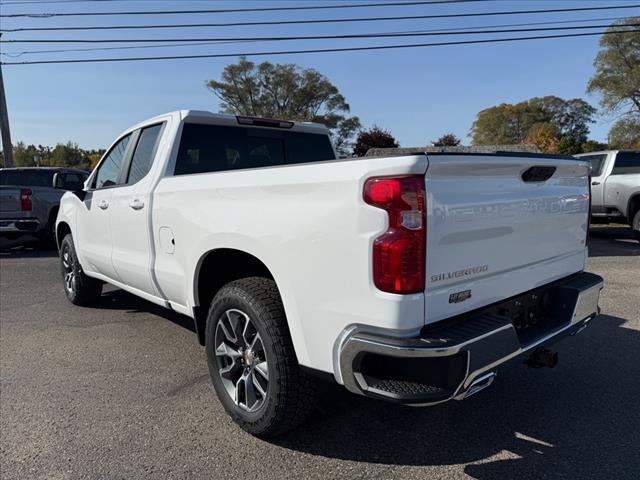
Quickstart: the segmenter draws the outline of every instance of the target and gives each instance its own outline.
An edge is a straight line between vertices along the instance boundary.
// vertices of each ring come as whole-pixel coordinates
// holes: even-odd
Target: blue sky
[[[566,98],[583,97],[597,107],[598,97],[586,97],[585,87],[593,71],[592,62],[598,50],[598,36],[570,39],[383,51],[252,57],[253,61],[293,63],[321,71],[338,87],[366,127],[376,124],[390,130],[403,146],[424,146],[448,130],[469,142],[468,133],[477,111],[504,102],[516,102],[536,96],[555,95]],[[13,141],[50,145],[71,140],[86,148],[104,148],[123,130],[138,121],[164,112],[184,108],[218,111],[218,99],[204,87],[206,79],[218,79],[224,67],[234,58],[121,63],[15,66],[3,66]],[[472,18],[374,22],[358,24],[337,24],[178,29],[71,32],[22,32],[2,35],[4,40],[34,38],[169,38],[262,35],[312,35],[366,32],[380,32],[606,18],[640,14],[639,9]],[[32,26],[111,25],[126,23],[158,23],[333,18],[514,10],[634,4],[634,0],[501,0],[458,4],[319,11],[210,14],[152,17],[2,19],[2,29]],[[444,41],[445,37],[407,39],[279,42],[198,46],[100,52],[53,53],[18,57],[22,60],[53,58],[84,58],[278,50],[292,48],[327,48],[343,46]],[[19,5],[2,5],[2,13],[157,9],[218,8],[312,4],[339,4],[339,1],[246,1],[202,0],[198,1],[138,1]],[[592,127],[592,138],[603,141],[613,119],[601,116]],[[41,49],[56,49],[58,45],[2,44],[2,53]],[[61,48],[83,48],[87,45],[66,45]],[[3,54],[2,61],[13,60]]]

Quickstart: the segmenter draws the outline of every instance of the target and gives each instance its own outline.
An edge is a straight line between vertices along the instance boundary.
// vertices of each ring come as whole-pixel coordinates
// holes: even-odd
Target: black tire
[[[317,381],[301,369],[296,358],[281,299],[274,281],[266,278],[252,277],[234,281],[224,286],[216,295],[211,304],[208,312],[206,332],[206,348],[211,379],[217,394],[226,411],[237,424],[250,434],[264,438],[277,436],[298,426],[305,421],[313,410],[317,400]],[[236,401],[232,396],[230,384],[240,385],[231,378],[221,376],[220,368],[229,370],[228,376],[239,373],[254,381],[244,382],[245,387],[235,389]],[[216,339],[222,337],[226,346],[235,351],[234,357],[217,354]],[[233,341],[225,341],[231,337],[241,337],[236,344],[245,343],[243,358],[236,356],[244,347],[237,348]],[[268,382],[257,367],[262,364],[268,369]],[[251,396],[245,388],[248,383],[254,391],[254,404],[248,400]],[[260,400],[261,394],[256,385],[256,380],[266,394]],[[232,331],[242,330],[242,334],[224,335]],[[244,390],[244,405],[242,405],[242,390]],[[244,337],[249,337],[250,342],[245,342]],[[263,349],[258,345],[258,336]],[[220,324],[227,325],[225,330]]]
[[[631,226],[635,237],[640,243],[640,210],[638,210],[635,214],[632,221]]]
[[[47,225],[45,227],[38,235],[39,245],[42,248],[47,250],[56,248],[56,215],[52,214]]]
[[[67,234],[62,240],[60,248],[60,265],[63,282],[63,286],[66,296],[71,303],[81,306],[87,306],[96,302],[102,294],[102,282],[85,275],[77,258],[73,239],[71,234]]]

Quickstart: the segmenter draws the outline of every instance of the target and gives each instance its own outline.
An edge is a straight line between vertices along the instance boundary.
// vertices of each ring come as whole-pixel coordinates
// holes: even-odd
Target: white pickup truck
[[[591,212],[593,219],[601,223],[612,222],[629,224],[633,231],[636,238],[640,241],[640,150],[612,150],[576,155],[579,160],[591,162],[591,176],[592,201]]]
[[[274,436],[298,425],[312,410],[320,378],[327,377],[355,393],[412,405],[430,405],[470,396],[491,384],[499,367],[515,358],[534,366],[555,365],[556,355],[543,347],[565,335],[578,332],[597,316],[602,279],[585,271],[589,212],[589,164],[578,160],[536,155],[499,153],[490,155],[423,154],[378,158],[337,159],[327,130],[319,125],[180,110],[148,120],[125,131],[109,149],[82,189],[64,194],[56,225],[65,293],[72,303],[85,306],[98,300],[104,281],[192,318],[200,343],[205,346],[213,385],[228,414],[247,431],[260,436]],[[56,187],[65,189],[65,179],[55,177]]]

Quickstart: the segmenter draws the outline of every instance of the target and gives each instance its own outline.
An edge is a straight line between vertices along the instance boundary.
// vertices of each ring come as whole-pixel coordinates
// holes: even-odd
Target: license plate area
[[[577,292],[573,289],[567,289],[560,285],[547,285],[502,302],[488,309],[489,312],[508,319],[515,328],[520,343],[525,346],[550,332],[571,322],[573,312],[577,299]]]

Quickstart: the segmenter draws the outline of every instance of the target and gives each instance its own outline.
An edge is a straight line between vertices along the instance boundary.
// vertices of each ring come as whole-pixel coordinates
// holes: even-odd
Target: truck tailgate
[[[6,213],[9,212],[20,212],[21,208],[20,189],[14,187],[0,186],[0,212]]]
[[[425,179],[427,212],[427,270],[425,322],[429,323],[485,306],[535,288],[584,269],[589,205],[588,163],[573,160],[511,155],[447,155],[429,155],[429,164]]]

